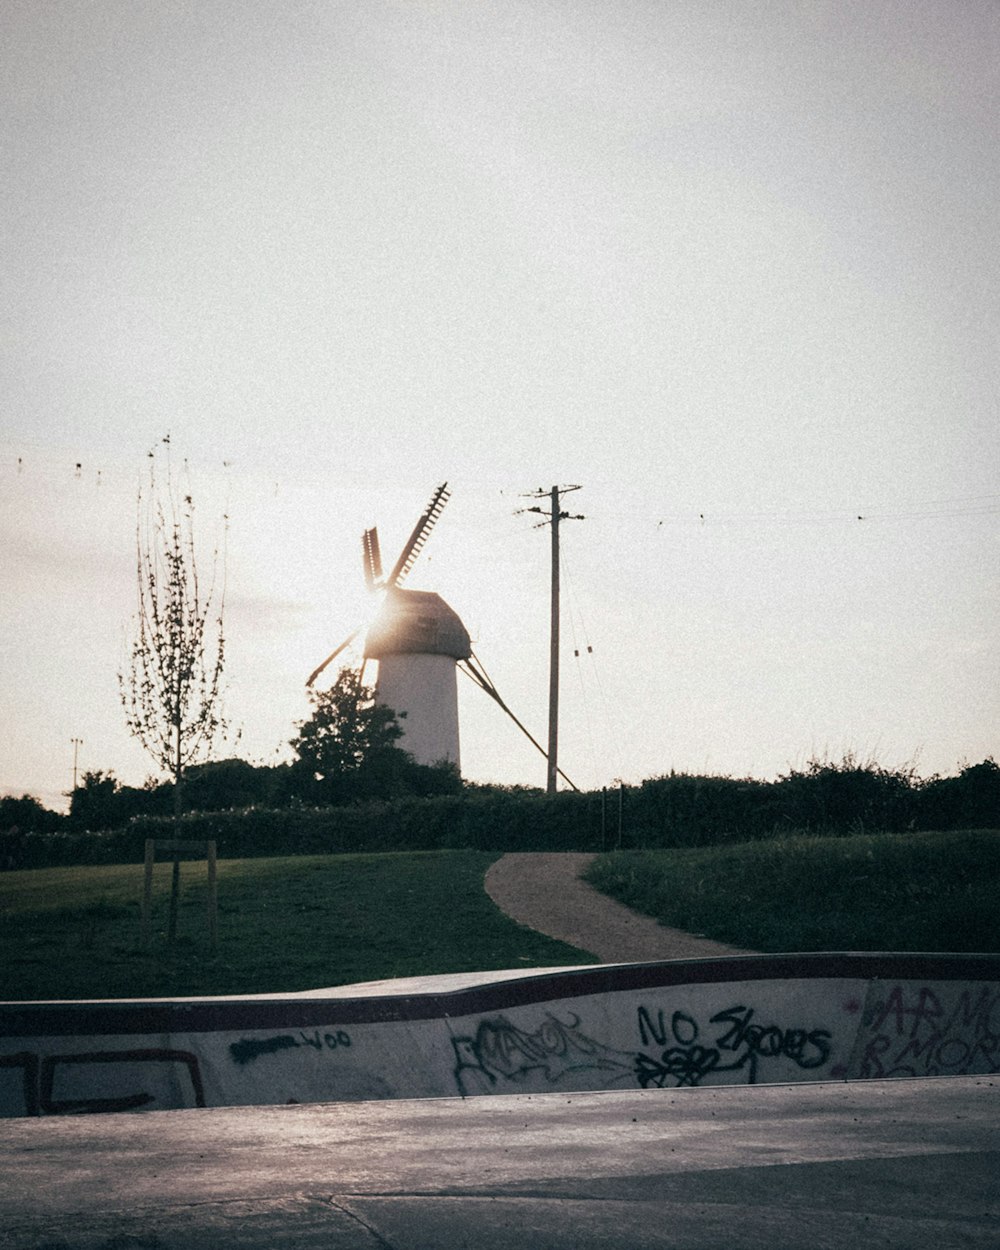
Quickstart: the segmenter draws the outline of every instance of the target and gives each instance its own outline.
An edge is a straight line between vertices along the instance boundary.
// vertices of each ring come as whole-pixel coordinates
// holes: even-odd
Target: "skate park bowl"
[[[849,954],[767,955],[414,978],[280,996],[0,1004],[0,1116],[15,1117],[143,1110],[666,1088],[980,1075],[1000,1072],[1000,957],[991,955]]]
[[[996,1247],[1000,1213],[1000,958],[974,955],[829,954],[757,956],[422,978],[260,998],[2,1004],[0,1243],[7,1250],[426,1250],[445,1248],[561,1250],[802,1250],[860,1244],[899,1248]]]

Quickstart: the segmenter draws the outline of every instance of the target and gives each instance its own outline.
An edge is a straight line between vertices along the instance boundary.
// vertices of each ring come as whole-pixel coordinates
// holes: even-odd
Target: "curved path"
[[[602,963],[644,962],[671,959],[693,959],[753,953],[665,926],[598,892],[579,877],[595,855],[578,853],[510,853],[497,860],[486,873],[485,890],[503,912],[521,924],[592,954]]]

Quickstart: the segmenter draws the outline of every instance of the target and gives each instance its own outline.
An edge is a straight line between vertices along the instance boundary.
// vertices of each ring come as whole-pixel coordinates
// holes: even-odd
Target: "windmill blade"
[[[307,687],[311,687],[315,681],[331,662],[349,646],[362,631],[365,626],[359,626],[332,652],[322,662],[312,673],[308,678],[306,683]]]
[[[373,591],[382,584],[383,573],[377,528],[374,527],[365,531],[362,538],[364,573],[366,585],[369,591]]]
[[[387,579],[385,584],[390,589],[399,585],[409,572],[420,553],[432,529],[450,496],[445,482],[435,492],[426,511],[417,523]]]

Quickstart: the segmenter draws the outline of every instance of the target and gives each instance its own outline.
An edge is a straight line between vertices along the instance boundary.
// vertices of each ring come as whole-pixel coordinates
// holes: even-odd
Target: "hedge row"
[[[215,839],[220,858],[472,848],[506,851],[601,849],[600,806],[592,796],[569,793],[551,799],[541,796],[522,797],[450,796],[377,802],[337,808],[290,807],[281,809],[252,808],[234,811],[185,814],[180,820],[179,836],[186,840]],[[0,835],[0,863],[9,868],[29,868],[62,864],[141,863],[146,839],[173,837],[173,820],[159,816],[134,819],[126,828],[92,833],[55,832]]]
[[[215,839],[221,857],[472,848],[495,851],[587,851],[719,844],[803,832],[833,835],[857,832],[889,832],[914,829],[1000,828],[1000,768],[991,760],[962,770],[960,776],[922,782],[909,773],[855,765],[849,760],[840,765],[817,764],[772,783],[682,774],[656,778],[622,792],[564,793],[551,797],[532,792],[470,789],[461,794],[365,803],[333,809],[295,806],[186,814],[179,832],[184,839]],[[134,863],[143,861],[145,839],[170,837],[174,826],[168,817],[137,817],[124,828],[100,832],[0,832],[0,867],[11,869],[66,864]]]

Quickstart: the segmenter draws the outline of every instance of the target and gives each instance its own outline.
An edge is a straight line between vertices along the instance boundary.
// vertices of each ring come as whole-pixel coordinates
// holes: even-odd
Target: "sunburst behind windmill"
[[[370,592],[382,595],[382,604],[365,635],[363,653],[365,661],[377,660],[376,701],[396,711],[403,734],[399,744],[420,764],[435,765],[445,761],[461,767],[456,670],[458,662],[470,659],[471,646],[468,632],[453,609],[436,593],[403,589],[402,584],[420,554],[449,497],[446,482],[436,489],[425,512],[419,519],[388,575],[383,572],[377,528],[366,530],[362,538],[364,578]],[[359,625],[311,674],[306,684],[312,686],[321,674],[366,628]]]

